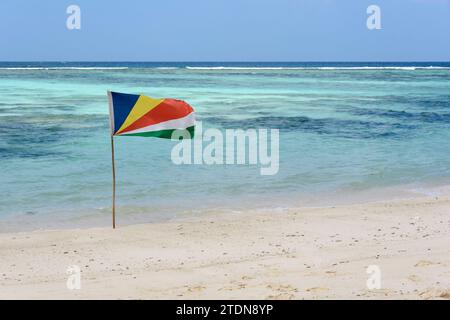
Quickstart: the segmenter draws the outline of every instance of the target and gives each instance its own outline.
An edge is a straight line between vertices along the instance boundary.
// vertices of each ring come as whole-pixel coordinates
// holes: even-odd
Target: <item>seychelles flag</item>
[[[172,133],[176,130],[187,130],[192,138],[194,134],[195,122],[195,113],[193,108],[187,103],[181,100],[171,99],[167,98],[161,99],[157,99],[142,95],[138,95],[113,92],[108,92],[110,112],[111,136],[135,136],[154,137],[171,139]]]

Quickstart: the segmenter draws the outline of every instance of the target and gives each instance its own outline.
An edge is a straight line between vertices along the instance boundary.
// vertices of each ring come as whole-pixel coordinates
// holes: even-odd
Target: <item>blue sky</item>
[[[60,1],[48,0],[33,1],[19,0],[0,0],[0,60],[19,61],[345,61],[450,61],[450,0],[217,0],[172,0],[156,1],[132,0],[124,1],[86,0]],[[369,31],[366,26],[366,8],[372,4],[380,5],[382,15],[382,30]],[[75,3],[81,7],[81,30],[67,30],[66,25],[66,7]]]

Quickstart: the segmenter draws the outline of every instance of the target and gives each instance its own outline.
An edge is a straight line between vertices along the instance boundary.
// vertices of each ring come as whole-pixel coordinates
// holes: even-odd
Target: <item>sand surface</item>
[[[250,211],[243,213],[212,213],[201,217],[158,223],[120,227],[115,230],[105,228],[74,230],[42,231],[0,234],[0,299],[22,298],[31,299],[248,299],[450,299],[450,196],[432,197],[371,203],[339,207],[290,209],[274,211]],[[81,268],[81,289],[69,290],[66,284],[68,276],[66,270],[72,264]],[[381,273],[381,289],[368,289],[367,266],[375,265]]]

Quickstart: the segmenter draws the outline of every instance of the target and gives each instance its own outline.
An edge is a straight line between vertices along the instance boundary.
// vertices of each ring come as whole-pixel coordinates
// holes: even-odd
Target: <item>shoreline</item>
[[[286,209],[282,212],[274,210],[251,210],[233,213],[214,213],[154,223],[125,226],[117,229],[101,228],[5,233],[0,233],[0,299],[24,298],[29,299],[213,299],[450,299],[450,216],[447,211],[450,206],[450,194],[340,206]],[[81,270],[81,290],[66,289],[67,267],[77,264]],[[366,283],[369,276],[366,272],[369,265],[379,266],[381,273],[381,289],[368,290]]]
[[[258,201],[258,197],[229,206],[221,202],[216,206],[211,204],[195,210],[191,208],[177,211],[172,211],[167,209],[163,212],[158,212],[158,207],[154,208],[147,204],[133,206],[129,205],[116,206],[116,216],[120,227],[128,226],[182,221],[186,219],[195,219],[210,215],[227,215],[236,212],[243,214],[250,212],[287,212],[291,210],[316,209],[326,209],[332,207],[345,207],[357,205],[368,205],[383,202],[406,201],[430,197],[450,196],[450,185],[446,184],[413,184],[378,187],[357,191],[344,189],[339,191],[329,192],[321,192],[315,195],[309,195],[290,193],[284,197],[277,197],[274,201],[277,205],[269,205],[272,200]],[[53,231],[78,229],[85,230],[95,228],[110,228],[111,208],[104,208],[95,208],[71,209],[67,208],[55,209],[50,212],[45,212],[34,215],[22,214],[18,216],[8,215],[0,219],[0,234],[42,231]],[[291,200],[297,195],[298,200]],[[64,215],[59,214],[64,211]]]

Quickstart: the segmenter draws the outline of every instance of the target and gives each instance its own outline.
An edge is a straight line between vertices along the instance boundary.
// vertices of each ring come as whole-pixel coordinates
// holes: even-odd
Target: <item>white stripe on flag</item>
[[[136,133],[151,132],[164,130],[179,129],[186,129],[189,127],[194,126],[195,122],[195,112],[193,112],[188,115],[184,117],[155,124],[130,131],[119,134],[117,135],[136,134]]]

